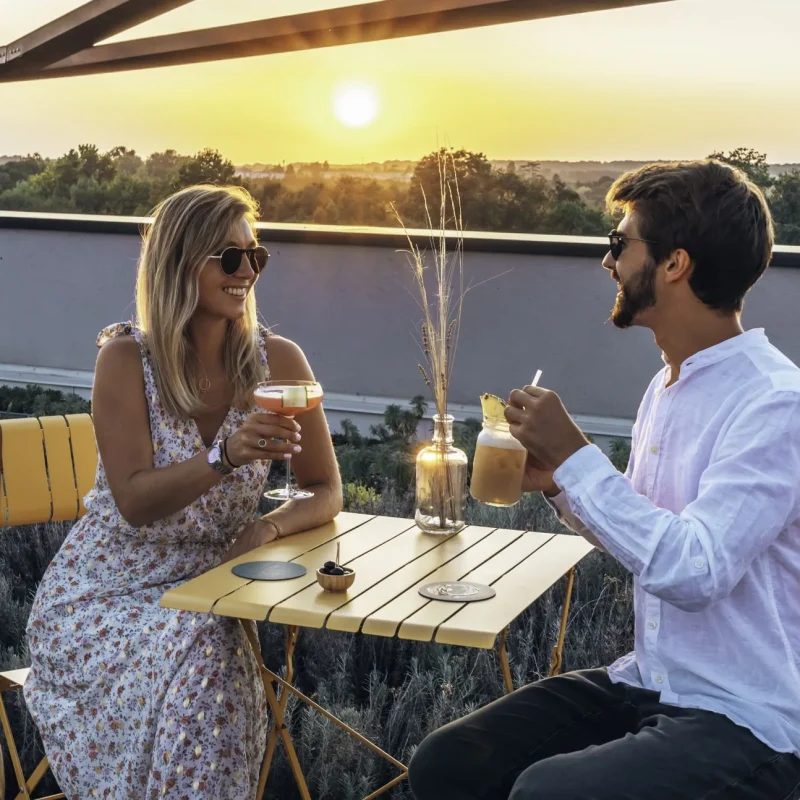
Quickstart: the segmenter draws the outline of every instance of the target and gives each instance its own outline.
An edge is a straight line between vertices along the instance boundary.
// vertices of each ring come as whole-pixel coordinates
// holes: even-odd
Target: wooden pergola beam
[[[95,46],[85,44],[90,32],[95,33],[86,19],[80,24],[64,24],[69,14],[22,39],[39,42],[29,60],[23,62],[24,54],[5,64],[0,61],[0,82],[73,76],[238,58],[382,40],[661,2],[674,0],[381,0],[371,2],[250,22]],[[125,6],[130,16],[136,10],[148,18],[169,9],[189,0],[94,0],[71,14],[76,14],[92,6],[106,8],[105,30],[119,31],[120,16],[108,15],[113,7],[121,15]],[[48,38],[40,33],[54,26]],[[38,65],[35,54],[38,50],[42,51]]]
[[[0,76],[8,80],[16,74],[34,72],[88,48],[111,36],[187,3],[192,0],[91,0],[86,3],[7,45],[0,48]]]

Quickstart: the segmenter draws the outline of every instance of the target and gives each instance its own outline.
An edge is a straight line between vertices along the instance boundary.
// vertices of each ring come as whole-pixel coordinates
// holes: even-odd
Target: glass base
[[[284,488],[280,489],[275,489],[267,492],[263,495],[267,500],[284,502],[290,500],[296,500],[309,499],[313,497],[314,493],[306,490],[294,489],[287,490]]]
[[[442,526],[440,517],[430,513],[426,513],[418,508],[415,515],[415,521],[417,525],[424,533],[433,535],[448,536],[455,534],[459,532],[466,527],[466,522],[462,519],[454,519],[446,518]]]

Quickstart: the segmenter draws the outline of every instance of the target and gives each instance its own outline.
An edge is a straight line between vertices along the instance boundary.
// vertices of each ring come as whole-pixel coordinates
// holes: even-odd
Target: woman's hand
[[[278,538],[278,528],[266,518],[258,518],[244,527],[233,544],[225,555],[223,562],[236,558],[256,548],[273,541]]]
[[[227,458],[231,465],[237,467],[259,460],[275,460],[286,459],[300,452],[300,426],[294,419],[275,414],[257,412],[250,415],[239,430],[227,439],[226,446]]]

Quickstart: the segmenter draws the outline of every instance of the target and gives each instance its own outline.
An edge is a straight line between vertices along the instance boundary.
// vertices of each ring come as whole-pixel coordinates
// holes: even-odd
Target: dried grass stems
[[[463,267],[463,232],[461,206],[454,159],[451,154],[441,153],[438,160],[439,186],[438,224],[434,225],[427,196],[421,186],[422,198],[427,226],[430,231],[430,254],[415,243],[396,208],[392,208],[406,235],[408,243],[407,258],[413,274],[418,295],[417,301],[423,315],[417,340],[423,355],[423,363],[418,363],[418,369],[431,392],[441,427],[437,438],[444,455],[447,446],[444,435],[448,410],[448,393],[459,337],[465,291]],[[438,489],[441,526],[445,528],[448,509],[454,521],[456,510],[453,479],[449,470],[443,469],[442,486]],[[456,234],[452,244],[452,231]]]
[[[417,301],[423,315],[417,340],[425,359],[418,367],[425,383],[431,390],[437,414],[444,419],[448,411],[448,390],[457,349],[465,292],[463,268],[463,234],[460,197],[456,177],[455,164],[450,153],[439,156],[439,207],[438,224],[434,226],[427,197],[423,187],[421,190],[427,224],[430,231],[430,249],[433,265],[428,264],[427,252],[415,243],[396,208],[392,208],[407,237],[408,247],[406,251],[418,294]],[[456,233],[454,246],[450,249],[448,226]],[[432,282],[427,278],[432,271]]]

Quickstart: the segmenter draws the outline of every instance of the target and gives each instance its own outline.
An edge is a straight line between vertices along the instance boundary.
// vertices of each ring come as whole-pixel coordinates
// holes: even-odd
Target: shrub
[[[14,387],[3,385],[0,389],[0,414],[42,416],[81,413],[91,413],[91,403],[74,393],[64,394],[61,390],[47,389],[37,385],[28,385],[24,387]]]

